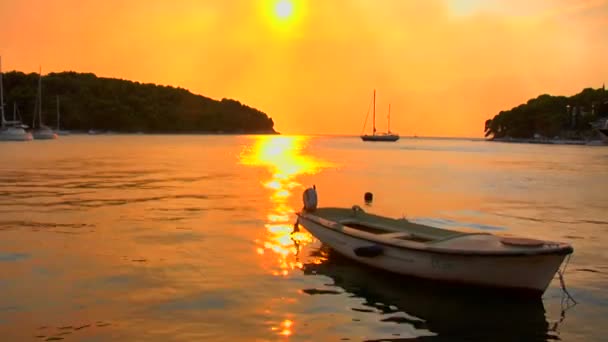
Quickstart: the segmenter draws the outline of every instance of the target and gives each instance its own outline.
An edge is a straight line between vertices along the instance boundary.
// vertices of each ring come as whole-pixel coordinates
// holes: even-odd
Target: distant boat
[[[33,122],[32,126],[33,130],[33,137],[37,140],[41,140],[56,139],[57,135],[52,129],[44,124],[42,120],[42,98],[41,83],[42,75],[41,77],[41,70],[39,74],[39,78],[38,93],[36,103],[36,110],[33,116]],[[36,116],[38,116],[38,128],[35,128]]]
[[[1,56],[0,58],[0,141],[27,141],[32,140],[32,135],[24,129],[28,127],[26,126],[16,119],[16,105],[14,105],[13,116],[13,121],[6,120],[5,111],[5,105],[3,95],[3,91],[1,63]]]
[[[374,88],[373,97],[373,130],[371,135],[366,134],[361,136],[362,141],[381,142],[381,141],[388,142],[394,142],[399,140],[399,135],[390,131],[390,105],[389,103],[388,122],[388,128],[386,133],[377,133],[375,122],[375,104],[376,92]]]
[[[2,125],[0,129],[0,141],[29,141],[33,139],[33,135],[25,130],[29,127],[21,123],[21,121],[16,119],[16,105],[15,103],[13,113],[13,120],[5,120],[4,109],[2,109]]]
[[[58,94],[56,98],[57,108],[57,127],[56,131],[58,135],[69,135],[70,133],[70,131],[66,130],[61,130],[60,127],[60,100]]]

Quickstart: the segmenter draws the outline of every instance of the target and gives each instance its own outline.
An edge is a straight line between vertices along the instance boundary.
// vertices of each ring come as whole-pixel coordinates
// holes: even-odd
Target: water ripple
[[[21,253],[0,253],[0,262],[12,262],[26,259],[30,257],[30,255],[29,254]],[[4,308],[0,308],[1,311]]]
[[[88,199],[72,199],[53,201],[45,203],[45,207],[72,207],[95,208],[110,206],[119,206],[143,202],[187,199],[200,200],[209,200],[231,198],[235,195],[213,195],[191,194],[178,194],[176,195],[170,195],[143,197],[129,198],[99,199],[94,198]],[[37,200],[35,203],[28,201],[16,200],[9,197],[0,202],[3,206],[15,207],[24,206],[36,206],[40,204]],[[191,210],[200,210],[197,208],[188,208]],[[219,208],[221,211],[223,208]],[[18,198],[22,196],[17,196]]]
[[[111,325],[111,322],[101,321],[98,321],[90,323],[81,323],[72,325],[60,326],[54,328],[46,326],[42,326],[38,328],[33,337],[39,339],[44,339],[44,341],[58,341],[63,340],[70,335],[75,335],[85,329],[89,330],[90,329],[101,328],[106,327]]]
[[[76,223],[64,223],[42,222],[22,220],[9,220],[7,221],[0,221],[0,230],[23,228],[41,229],[58,228],[76,229],[79,230],[87,228],[90,230],[96,226],[94,224]],[[68,233],[74,233],[72,232],[65,232]]]

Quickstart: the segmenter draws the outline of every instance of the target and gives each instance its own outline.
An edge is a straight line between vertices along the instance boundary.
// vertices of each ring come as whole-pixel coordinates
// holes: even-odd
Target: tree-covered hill
[[[191,132],[228,133],[275,133],[273,120],[264,113],[232,99],[224,99],[218,101],[192,93],[185,89],[151,84],[145,84],[119,79],[97,77],[91,73],[62,72],[49,74],[42,77],[42,101],[43,123],[56,128],[56,112],[57,96],[59,96],[61,117],[61,129],[76,130],[109,130],[119,132],[130,132],[183,133]],[[14,71],[3,74],[3,82],[5,93],[5,112],[11,118],[15,102],[21,118],[25,124],[31,125],[34,112],[39,77],[37,73],[26,74]]]
[[[608,93],[603,87],[598,89],[586,88],[580,93],[569,97],[561,96],[541,95],[536,98],[509,110],[501,112],[485,122],[485,137],[500,138],[531,138],[537,135],[549,138],[558,137],[564,139],[580,139],[592,137],[593,133],[591,123],[608,115]]]

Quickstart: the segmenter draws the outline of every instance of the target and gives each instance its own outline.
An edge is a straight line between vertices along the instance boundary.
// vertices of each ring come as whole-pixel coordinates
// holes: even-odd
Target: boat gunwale
[[[545,243],[554,244],[558,247],[537,249],[533,250],[499,251],[491,251],[452,249],[437,247],[420,242],[403,240],[397,241],[390,241],[390,239],[374,239],[369,236],[382,236],[379,234],[374,234],[363,231],[359,231],[354,228],[343,229],[345,226],[338,222],[321,217],[309,212],[299,212],[295,214],[300,218],[307,219],[320,226],[352,237],[365,240],[374,243],[391,247],[429,253],[444,255],[475,256],[510,257],[525,257],[541,255],[561,255],[565,256],[573,253],[573,248],[570,244],[559,242],[541,240]],[[354,235],[352,231],[357,231]],[[342,227],[342,229],[335,228]]]

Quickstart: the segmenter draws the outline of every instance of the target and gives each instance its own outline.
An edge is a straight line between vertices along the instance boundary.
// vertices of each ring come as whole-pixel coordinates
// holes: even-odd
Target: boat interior
[[[395,239],[415,242],[432,244],[454,240],[460,237],[465,237],[477,235],[493,235],[486,232],[464,232],[441,228],[433,227],[412,222],[405,219],[396,219],[380,216],[365,212],[360,208],[355,206],[351,209],[345,208],[319,208],[315,211],[314,215],[329,223],[336,223],[344,227],[380,236],[384,238]]]
[[[345,228],[346,227],[366,232],[383,236],[383,237],[411,241],[427,243],[428,242],[432,242],[438,240],[438,238],[429,237],[428,235],[424,236],[413,234],[409,232],[401,231],[388,230],[381,227],[375,226],[372,224],[367,224],[358,222],[354,222],[347,220],[340,222]]]
[[[536,251],[543,253],[555,252],[560,253],[571,253],[572,248],[568,245],[549,241],[520,237],[496,235],[488,232],[466,232],[430,226],[412,222],[404,218],[398,219],[367,213],[357,206],[351,208],[339,208],[331,207],[317,208],[311,212],[313,220],[322,225],[331,229],[342,230],[348,230],[376,235],[380,240],[398,240],[406,242],[413,242],[426,245],[430,248],[437,248],[443,250],[468,251],[499,253],[514,253]]]
[[[469,233],[465,232],[445,231],[439,230],[436,228],[413,223],[407,221],[407,227],[402,230],[397,230],[388,228],[375,224],[372,222],[367,222],[348,220],[342,220],[338,222],[343,226],[361,231],[378,235],[385,238],[394,239],[424,243],[436,243],[454,239],[460,237],[475,235],[491,235],[490,233],[484,232],[473,232]]]

